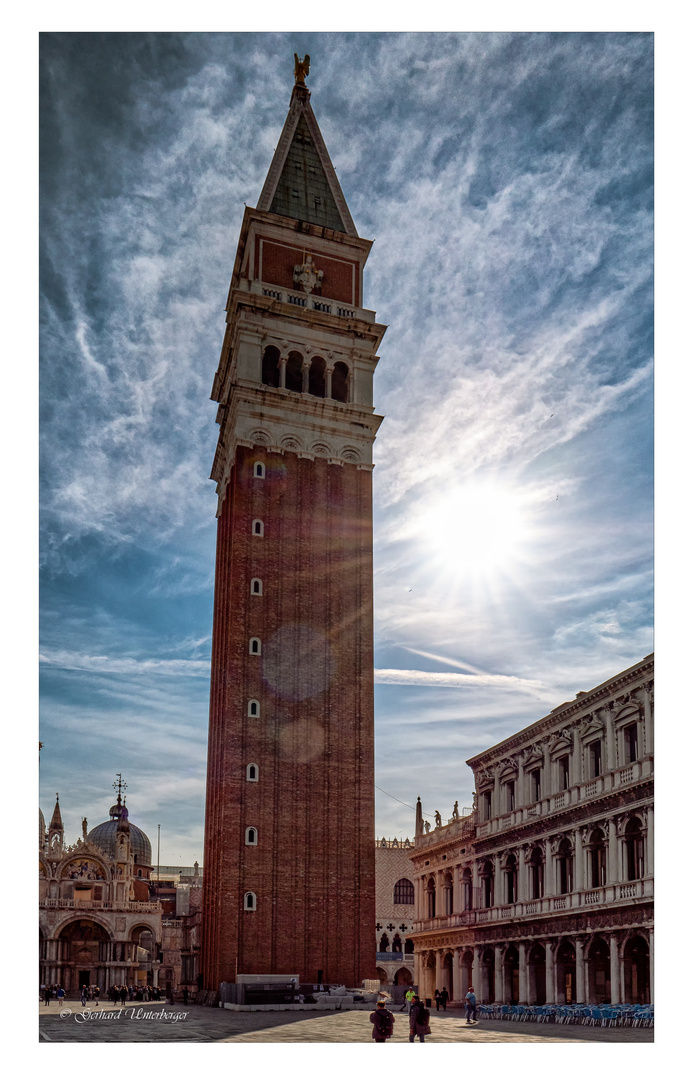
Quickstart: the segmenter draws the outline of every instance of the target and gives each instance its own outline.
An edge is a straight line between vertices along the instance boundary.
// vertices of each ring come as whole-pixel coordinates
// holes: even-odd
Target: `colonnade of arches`
[[[431,873],[421,878],[421,896],[420,919],[430,919],[473,910],[542,899],[546,896],[564,896],[573,892],[600,888],[608,884],[629,884],[653,876],[653,858],[651,846],[651,817],[653,810],[650,806],[645,812],[629,814],[572,830],[568,833],[507,849],[498,856],[480,858],[474,863]]]
[[[469,985],[474,987],[478,1002],[504,1004],[647,1004],[652,1002],[653,974],[653,931],[632,930],[622,935],[613,933],[590,934],[585,936],[512,942],[416,952],[416,968],[421,997],[433,997],[436,989],[448,988],[450,1000],[463,1001]]]
[[[321,356],[306,357],[295,349],[283,354],[277,346],[268,345],[263,352],[261,376],[263,385],[275,388],[280,388],[299,393],[306,393],[318,398],[329,399],[345,403],[351,400],[351,375],[348,365],[341,360],[330,364]]]
[[[141,981],[141,972],[145,973],[145,981],[154,986],[158,985],[158,944],[153,930],[145,924],[134,926],[125,940],[115,939],[110,930],[94,919],[73,919],[60,928],[54,937],[48,937],[40,931],[40,983],[47,985],[61,985],[67,993],[79,991],[81,986],[98,985],[102,994],[114,985],[131,985]]]

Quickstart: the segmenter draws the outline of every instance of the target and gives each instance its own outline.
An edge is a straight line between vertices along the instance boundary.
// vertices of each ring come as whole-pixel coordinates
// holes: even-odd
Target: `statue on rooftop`
[[[297,85],[305,85],[305,78],[309,73],[309,65],[310,59],[307,53],[303,59],[298,57],[297,53],[294,53],[295,67],[294,69],[295,81]]]

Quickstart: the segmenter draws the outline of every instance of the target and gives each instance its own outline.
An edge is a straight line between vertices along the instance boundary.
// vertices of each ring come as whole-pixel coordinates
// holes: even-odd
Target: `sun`
[[[482,482],[471,482],[456,486],[429,506],[418,522],[421,541],[426,551],[455,573],[487,576],[492,573],[509,571],[520,559],[530,531],[523,494],[516,489],[491,480]]]

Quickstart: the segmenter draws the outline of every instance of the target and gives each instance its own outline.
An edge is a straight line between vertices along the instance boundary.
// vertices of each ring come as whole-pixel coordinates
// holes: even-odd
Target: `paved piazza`
[[[371,1043],[370,1011],[347,1011],[324,1015],[299,1012],[241,1013],[192,1005],[149,1003],[128,1004],[120,1011],[109,1004],[83,1009],[80,1002],[67,1002],[59,1008],[54,1001],[49,1007],[40,1006],[40,1042],[114,1042],[275,1043]],[[604,1028],[547,1024],[479,1021],[476,1026],[466,1027],[463,1011],[449,1010],[445,1013],[432,1013],[432,1033],[426,1043],[621,1043],[653,1043],[654,1030],[645,1028]],[[397,1013],[393,1043],[408,1042],[408,1022],[406,1013]]]

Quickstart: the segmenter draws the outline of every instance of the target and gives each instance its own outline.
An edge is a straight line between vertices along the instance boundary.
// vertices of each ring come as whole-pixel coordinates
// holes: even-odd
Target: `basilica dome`
[[[116,834],[121,822],[128,821],[131,849],[137,864],[148,867],[152,866],[152,851],[149,839],[144,832],[128,820],[128,811],[126,806],[119,801],[110,808],[110,820],[102,823],[90,830],[87,835],[87,841],[95,844],[110,858],[115,859],[115,850]]]

